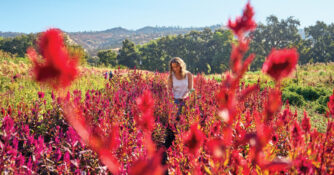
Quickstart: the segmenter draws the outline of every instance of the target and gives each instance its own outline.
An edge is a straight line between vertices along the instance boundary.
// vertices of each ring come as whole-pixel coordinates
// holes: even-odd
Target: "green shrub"
[[[309,100],[312,101],[317,100],[320,96],[317,90],[314,88],[310,86],[305,87],[301,88],[301,91],[299,93],[297,92],[299,94],[303,96],[305,100]]]
[[[327,107],[327,102],[328,104],[330,95],[325,95],[327,96],[322,96],[316,101],[321,105]]]
[[[321,71],[320,71],[319,75],[321,76],[325,75],[325,72]]]
[[[319,104],[315,106],[315,111],[318,113],[323,114],[327,111],[325,110],[328,108],[323,105]]]
[[[298,86],[294,84],[289,86],[286,89],[291,92],[295,92],[300,95],[303,96],[304,99],[309,101],[313,101],[317,100],[320,96],[319,90],[314,88],[310,86],[304,87]]]
[[[282,92],[282,99],[284,103],[287,99],[289,102],[289,104],[299,106],[301,106],[305,105],[305,101],[303,97],[303,96],[300,95],[295,92],[291,92],[291,91],[286,90]]]

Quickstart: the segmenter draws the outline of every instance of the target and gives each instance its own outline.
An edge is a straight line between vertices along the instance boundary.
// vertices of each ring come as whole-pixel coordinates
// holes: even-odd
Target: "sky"
[[[223,25],[227,24],[228,19],[234,19],[242,14],[243,9],[248,0],[2,0],[0,3],[0,32],[16,32],[31,33],[40,32],[52,27],[55,27],[67,32],[92,31],[101,31],[116,27],[122,27],[131,30],[136,30],[146,26],[197,27],[204,27],[218,24]],[[271,15],[276,15],[280,20],[292,16],[300,21],[300,28],[315,25],[317,21],[322,21],[328,24],[334,23],[334,15],[333,10],[334,4],[334,0],[251,0],[251,5],[255,8],[255,22],[266,23],[266,18]]]

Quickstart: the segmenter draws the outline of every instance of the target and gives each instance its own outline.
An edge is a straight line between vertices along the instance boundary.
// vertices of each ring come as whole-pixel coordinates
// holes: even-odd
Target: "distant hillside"
[[[122,41],[127,38],[137,44],[143,44],[149,42],[150,40],[169,35],[185,34],[193,30],[202,30],[206,27],[191,28],[169,27],[148,27],[150,26],[135,30],[128,30],[120,27],[109,29],[104,31],[86,32],[74,32],[68,33],[71,39],[77,43],[85,48],[91,55],[96,55],[97,51],[101,49],[120,48],[122,45]],[[222,27],[219,25],[214,25],[209,27],[213,30],[217,29]]]
[[[5,38],[18,36],[23,34],[25,33],[11,32],[1,32],[0,30],[0,37],[1,37]]]
[[[188,33],[193,30],[200,31],[206,27],[191,27],[187,28],[175,27],[152,27],[148,26],[137,30],[130,30],[120,27],[118,27],[102,31],[77,32],[66,32],[69,36],[69,40],[73,43],[79,44],[80,45],[87,50],[89,54],[93,56],[96,55],[97,51],[102,49],[119,48],[122,46],[122,42],[127,38],[137,44],[143,44],[149,42],[150,40],[169,35],[173,35],[184,34]],[[11,32],[0,32],[0,37],[8,38],[9,37],[14,37],[25,33]],[[213,25],[208,27],[213,30],[219,29],[223,26],[220,25]],[[304,39],[305,36],[303,29],[300,29],[299,32]]]

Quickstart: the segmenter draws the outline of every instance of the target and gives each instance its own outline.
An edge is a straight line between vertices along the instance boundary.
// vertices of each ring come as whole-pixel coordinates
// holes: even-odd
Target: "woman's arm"
[[[172,90],[173,83],[172,82],[172,78],[170,74],[168,77],[168,80],[167,87],[169,91]]]
[[[188,89],[189,91],[193,89],[193,76],[189,71],[188,73]]]
[[[171,75],[168,76],[167,85],[167,95],[170,96],[168,95],[172,94],[172,92],[173,84]]]
[[[188,87],[187,91],[183,96],[182,98],[186,98],[189,94],[189,92],[192,92],[193,88],[193,75],[189,72],[187,73],[188,79]]]

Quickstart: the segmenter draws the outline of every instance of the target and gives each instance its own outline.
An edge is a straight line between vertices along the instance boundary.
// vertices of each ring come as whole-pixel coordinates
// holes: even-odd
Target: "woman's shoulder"
[[[186,74],[188,77],[192,77],[193,75],[191,72],[187,71]]]

